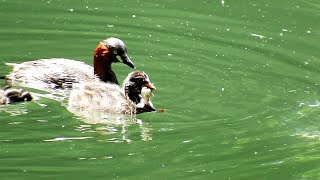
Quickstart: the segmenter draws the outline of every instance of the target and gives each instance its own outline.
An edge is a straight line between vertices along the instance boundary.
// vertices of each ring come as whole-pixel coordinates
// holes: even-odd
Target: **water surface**
[[[153,101],[156,107],[166,109],[166,113],[151,113],[141,114],[117,123],[104,122],[94,124],[76,116],[65,108],[66,104],[42,96],[37,101],[0,107],[0,157],[1,161],[0,176],[4,179],[64,178],[99,179],[320,179],[319,158],[320,133],[319,124],[319,66],[320,4],[317,0],[269,1],[196,1],[112,1],[31,0],[27,1],[17,0],[13,1],[3,0],[0,3],[0,64],[0,76],[9,73],[10,69],[3,62],[21,62],[44,58],[62,57],[79,60],[92,65],[93,49],[99,41],[111,36],[121,38],[127,45],[129,54],[139,69],[146,72],[157,87]],[[131,70],[122,64],[112,66],[121,82]]]

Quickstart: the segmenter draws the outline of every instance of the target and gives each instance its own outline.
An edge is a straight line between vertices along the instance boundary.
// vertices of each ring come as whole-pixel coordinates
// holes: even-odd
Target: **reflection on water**
[[[24,102],[22,103],[17,103],[5,105],[0,105],[0,113],[2,112],[7,113],[11,116],[13,116],[24,115],[28,113],[28,109],[26,108],[27,104],[25,104],[30,102]]]
[[[130,127],[133,126],[138,127],[141,138],[141,140],[146,141],[152,140],[151,126],[144,122],[140,119],[137,119],[136,115],[110,114],[94,111],[87,111],[81,110],[81,111],[70,109],[68,110],[75,115],[76,119],[87,124],[81,124],[74,129],[83,133],[83,134],[94,133],[98,133],[102,135],[106,135],[106,139],[100,139],[96,141],[103,142],[125,142],[129,143],[133,141],[130,137]],[[3,112],[10,114],[12,116],[24,115],[28,114],[28,109],[27,107],[28,103],[33,103],[37,108],[41,107],[47,109],[49,112],[52,107],[48,107],[48,101],[49,103],[53,100],[58,102],[64,107],[68,107],[67,103],[68,97],[70,90],[63,90],[60,89],[56,90],[49,90],[49,92],[42,91],[36,90],[29,90],[32,92],[33,100],[32,102],[28,102],[18,103],[0,106],[0,113]],[[46,139],[43,141],[50,142],[54,142],[70,140],[82,140],[87,139],[92,137],[88,137],[58,137],[51,139]],[[12,122],[7,123],[13,125],[24,123],[21,121],[17,122],[15,121]],[[49,120],[35,120],[38,122],[47,123]]]
[[[104,156],[100,157],[83,157],[77,158],[80,160],[104,160],[111,159],[114,157],[110,156]]]
[[[298,131],[297,133],[292,136],[295,136],[305,138],[317,140],[320,140],[320,131],[310,131],[312,132],[308,131]]]
[[[81,140],[93,138],[94,137],[59,137],[57,138],[44,140],[42,141],[49,142],[63,141],[70,140]]]
[[[78,119],[86,123],[85,125],[80,125],[75,129],[84,133],[89,133],[96,132],[100,134],[107,135],[116,135],[116,137],[110,136],[110,138],[103,140],[97,140],[100,142],[127,142],[129,143],[133,141],[130,137],[130,129],[129,131],[130,126],[138,126],[139,132],[140,132],[141,140],[148,141],[152,140],[151,128],[145,123],[141,120],[136,118],[136,115],[112,114],[104,113],[96,111],[90,111],[70,109],[69,107],[69,111],[76,115]]]
[[[132,138],[130,138],[130,126],[138,127],[141,138],[141,140],[146,141],[152,140],[152,135],[151,131],[152,129],[149,124],[145,123],[141,119],[137,119],[136,115],[110,114],[100,112],[92,111],[81,111],[69,109],[69,111],[75,115],[76,119],[87,124],[81,124],[75,128],[76,131],[80,131],[84,134],[93,133],[98,133],[102,135],[106,135],[106,139],[100,139],[96,141],[103,142],[125,142],[129,143],[132,142]],[[10,114],[10,116],[15,116],[24,115],[28,114],[28,103],[33,103],[37,108],[42,107],[50,111],[50,107],[48,107],[47,100],[53,100],[59,102],[63,107],[67,107],[67,97],[70,91],[66,90],[57,90],[59,91],[49,93],[43,92],[33,92],[32,94],[34,98],[32,102],[27,102],[4,105],[0,106],[0,113],[2,112]],[[48,139],[42,140],[48,142],[56,142],[70,140],[82,140],[92,138],[91,136],[85,136],[83,137],[57,137],[52,139]],[[20,124],[25,122],[22,121],[12,121],[7,124],[15,125]],[[48,123],[48,120],[35,120],[38,122],[44,123]]]

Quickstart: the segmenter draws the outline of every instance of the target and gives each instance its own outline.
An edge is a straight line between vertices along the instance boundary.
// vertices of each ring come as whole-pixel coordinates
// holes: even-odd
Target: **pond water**
[[[127,0],[112,1],[84,0],[77,1],[67,0],[0,0],[0,75],[8,74],[12,70],[3,63],[8,62],[17,63],[44,58],[60,57],[79,60],[92,65],[93,51],[98,42],[110,36],[118,37],[126,43],[129,55],[133,60],[138,70],[146,71],[157,88],[153,101],[155,107],[167,109],[165,113],[151,113],[139,114],[135,118],[113,123],[108,122],[90,123],[67,110],[65,101],[56,101],[44,95],[31,102],[15,104],[0,107],[0,179],[42,179],[46,178],[81,179],[283,179],[320,179],[320,173],[320,118],[319,99],[320,35],[320,2],[316,0],[268,1],[240,1],[218,0],[214,1],[140,0],[131,1]],[[123,64],[113,64],[116,74],[121,82],[131,70]],[[41,93],[37,90],[28,89],[32,92]]]

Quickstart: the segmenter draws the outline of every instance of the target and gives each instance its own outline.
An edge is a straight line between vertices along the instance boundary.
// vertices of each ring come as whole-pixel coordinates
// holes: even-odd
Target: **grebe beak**
[[[135,66],[133,62],[131,60],[126,53],[122,55],[120,55],[120,56],[124,64],[125,64],[132,68],[135,68]]]
[[[151,90],[155,90],[156,88],[152,83],[148,82],[147,82],[143,84],[145,85],[144,86],[151,89]]]

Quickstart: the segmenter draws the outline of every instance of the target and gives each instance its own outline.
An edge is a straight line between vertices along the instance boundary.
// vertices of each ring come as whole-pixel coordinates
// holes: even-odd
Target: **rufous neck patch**
[[[96,57],[102,56],[103,57],[107,55],[109,51],[109,50],[104,44],[100,42],[95,49],[94,54],[95,58]]]

